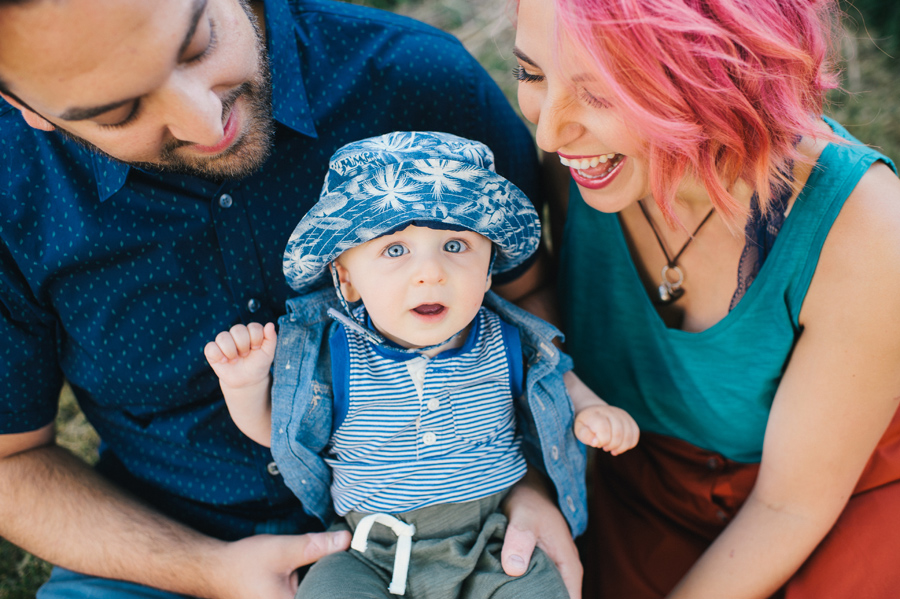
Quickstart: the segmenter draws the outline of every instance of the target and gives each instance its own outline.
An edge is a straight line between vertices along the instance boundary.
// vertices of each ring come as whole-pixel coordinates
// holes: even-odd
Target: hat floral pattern
[[[320,283],[330,262],[346,250],[409,224],[439,223],[472,230],[490,239],[498,249],[492,272],[504,272],[521,264],[537,249],[540,237],[540,222],[531,202],[518,188],[495,172],[493,155],[489,148],[479,142],[440,132],[395,132],[351,143],[340,148],[332,157],[319,200],[296,227],[287,244],[283,265],[287,282],[298,292],[308,291]]]

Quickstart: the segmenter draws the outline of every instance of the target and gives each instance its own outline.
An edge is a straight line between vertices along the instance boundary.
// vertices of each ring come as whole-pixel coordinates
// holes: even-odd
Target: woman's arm
[[[799,569],[841,514],[869,458],[899,405],[900,389],[900,183],[885,165],[875,164],[848,199],[828,236],[800,316],[801,334],[774,401],[767,428],[760,471],[754,488],[738,515],[669,595],[669,599],[732,598],[764,598],[770,596]]]

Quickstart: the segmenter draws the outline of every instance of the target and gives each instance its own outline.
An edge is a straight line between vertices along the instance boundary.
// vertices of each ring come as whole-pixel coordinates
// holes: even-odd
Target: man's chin
[[[191,154],[190,146],[180,148],[178,152],[167,155],[158,163],[135,162],[130,165],[144,169],[178,173],[215,180],[244,178],[258,171],[268,158],[271,152],[271,134],[257,129],[255,132],[236,141],[234,145],[218,155],[210,157]]]

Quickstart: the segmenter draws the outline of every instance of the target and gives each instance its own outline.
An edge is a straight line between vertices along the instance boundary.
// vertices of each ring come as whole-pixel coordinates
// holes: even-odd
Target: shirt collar
[[[265,0],[267,50],[269,55],[272,83],[273,118],[277,122],[300,134],[315,138],[317,134],[312,116],[300,66],[300,55],[294,18],[286,0]],[[131,167],[108,157],[95,153],[92,157],[100,201],[105,201],[124,186]]]

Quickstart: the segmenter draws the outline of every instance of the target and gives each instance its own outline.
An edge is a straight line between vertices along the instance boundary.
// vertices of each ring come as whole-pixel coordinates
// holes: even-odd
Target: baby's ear
[[[360,296],[350,279],[350,271],[344,267],[337,259],[333,263],[337,271],[341,289],[341,293],[348,302],[354,302],[359,300]]]

